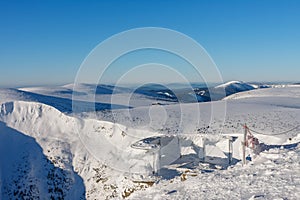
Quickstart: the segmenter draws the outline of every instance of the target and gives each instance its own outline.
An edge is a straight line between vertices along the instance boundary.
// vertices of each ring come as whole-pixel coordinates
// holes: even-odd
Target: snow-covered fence
[[[132,148],[145,150],[141,157],[139,164],[150,173],[158,173],[160,169],[168,166],[178,160],[181,163],[180,158],[184,159],[186,155],[189,159],[195,157],[195,161],[206,162],[219,165],[226,167],[241,160],[243,164],[246,164],[246,157],[249,155],[255,155],[259,154],[262,148],[263,142],[259,141],[262,136],[256,137],[252,134],[253,130],[248,128],[246,124],[244,126],[244,134],[237,133],[229,134],[225,134],[220,138],[215,138],[212,134],[211,137],[204,135],[162,135],[143,139],[131,145]],[[263,134],[265,138],[274,137],[273,135]],[[289,130],[289,131],[297,129],[299,125]],[[256,130],[254,134],[259,134]],[[282,133],[288,133],[286,131]]]
[[[242,143],[243,149],[243,165],[247,164],[246,163],[246,147],[250,148],[255,154],[258,154],[260,152],[259,143],[258,139],[250,132],[250,130],[246,124],[242,127],[244,127],[244,138]]]
[[[246,147],[251,150],[253,154],[258,154],[264,149],[268,146],[280,146],[277,144],[273,144],[267,143],[270,145],[266,145],[263,141],[259,140],[259,138],[267,138],[269,142],[270,142],[279,140],[283,142],[280,144],[288,145],[300,143],[297,141],[293,140],[293,138],[289,136],[287,141],[285,142],[281,139],[278,138],[286,136],[285,137],[289,134],[293,133],[293,135],[297,135],[294,133],[298,133],[295,131],[300,128],[300,124],[287,130],[286,131],[269,134],[264,133],[256,130],[250,129],[246,124],[243,126],[244,130],[244,139],[242,143],[243,151],[243,164],[247,163],[246,162]],[[252,134],[254,133],[257,137],[256,137]]]

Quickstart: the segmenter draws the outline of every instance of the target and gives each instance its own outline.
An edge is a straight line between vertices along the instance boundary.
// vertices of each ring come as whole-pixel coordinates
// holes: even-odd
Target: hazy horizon
[[[229,80],[222,82],[212,82],[208,83],[202,82],[193,82],[189,83],[189,84],[194,85],[200,85],[215,86],[219,84],[220,84],[232,81],[239,81],[251,84],[259,83],[260,84],[299,84],[299,81],[246,81],[240,80],[236,79],[238,80]],[[7,88],[22,88],[41,87],[58,87],[67,85],[75,83],[67,82],[66,83],[46,84],[38,84],[10,85],[0,85],[0,88],[4,89]],[[124,87],[129,87],[127,88],[138,86],[155,84],[168,86],[171,85],[186,86],[187,84],[187,83],[176,82],[160,83],[144,83],[140,82],[142,83],[127,83],[117,84],[117,86]],[[82,84],[102,85],[107,85],[116,86],[116,84],[112,83],[101,83],[97,84],[87,83],[79,83]]]

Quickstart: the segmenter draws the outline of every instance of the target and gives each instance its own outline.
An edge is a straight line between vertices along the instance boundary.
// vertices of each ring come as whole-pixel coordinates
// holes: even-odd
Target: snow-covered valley
[[[1,106],[0,117],[0,199],[124,199],[293,199],[300,199],[300,100],[300,85],[291,85],[286,87],[257,89],[248,87],[219,101],[196,103],[178,103],[162,98],[155,99],[146,95],[121,89],[114,94],[105,87],[96,97],[96,103],[89,102],[91,95],[83,89],[77,93],[80,98],[75,100],[82,109],[77,113],[72,113],[72,85],[56,88],[38,88],[0,89],[0,102]],[[176,144],[166,145],[170,150],[164,153],[173,159],[164,158],[168,164],[157,166],[152,161],[152,155],[155,156],[156,142],[148,151],[132,148],[132,145],[146,138],[162,138],[167,135],[177,138],[180,156],[176,158]],[[243,167],[241,160],[241,139],[243,135],[245,122],[250,129],[258,132],[252,134],[268,148],[256,156],[248,149],[251,156]],[[239,138],[233,144],[233,155],[234,161],[231,165],[221,166],[215,163],[217,157],[227,161],[227,155],[223,150],[227,148],[224,138],[227,134]],[[198,153],[202,151],[201,140],[204,136],[208,141],[205,160],[201,160]],[[234,85],[228,84],[231,92]],[[114,106],[110,105],[112,97]],[[241,82],[236,87],[241,87]]]

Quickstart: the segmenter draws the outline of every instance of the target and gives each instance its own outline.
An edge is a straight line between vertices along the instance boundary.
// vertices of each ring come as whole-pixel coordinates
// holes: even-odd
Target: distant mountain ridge
[[[239,92],[240,92],[256,89],[254,86],[241,81],[232,81],[225,83],[215,87],[215,89],[217,89],[221,88],[225,90],[226,94],[226,96]]]
[[[259,83],[251,84],[245,82],[239,81],[231,81],[215,86],[208,86],[204,84],[196,84],[194,83],[190,85],[182,84],[165,84],[167,85],[159,84],[146,84],[129,88],[111,85],[102,84],[98,85],[88,84],[70,84],[55,88],[21,88],[20,90],[31,93],[35,93],[45,95],[60,97],[71,99],[75,97],[79,99],[96,95],[99,97],[106,95],[133,94],[132,98],[134,98],[134,95],[142,95],[146,99],[153,101],[161,101],[167,103],[183,102],[184,103],[207,102],[220,100],[230,95],[240,92],[248,91],[250,90],[268,87],[268,86]]]

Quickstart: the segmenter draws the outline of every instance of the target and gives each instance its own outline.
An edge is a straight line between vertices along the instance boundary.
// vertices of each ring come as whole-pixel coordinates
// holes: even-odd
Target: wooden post
[[[247,137],[246,139],[247,133],[247,127],[245,122],[244,127],[244,134],[243,145],[242,143],[243,147],[242,145],[243,149],[243,165],[247,164],[246,163],[246,141]]]

